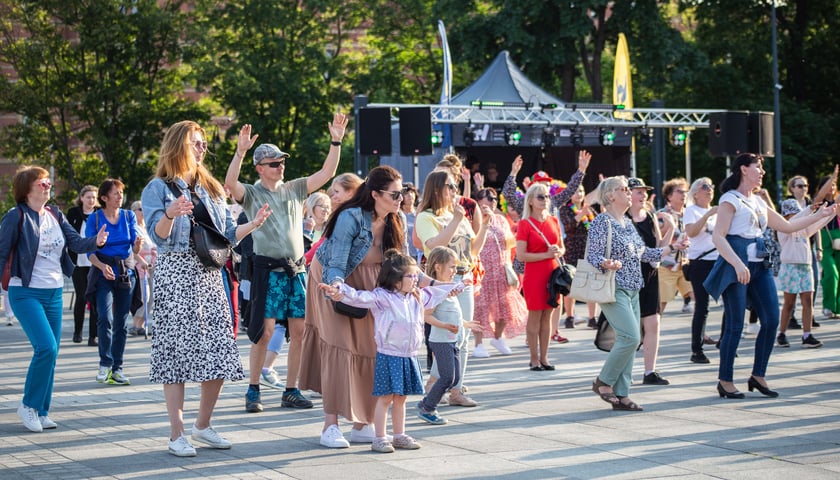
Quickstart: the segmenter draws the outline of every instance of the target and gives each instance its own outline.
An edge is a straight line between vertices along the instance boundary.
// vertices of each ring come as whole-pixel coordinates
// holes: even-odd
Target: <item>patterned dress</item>
[[[503,266],[504,261],[510,262],[510,258],[502,259],[505,245],[505,233],[508,229],[504,217],[500,215],[494,215],[489,226],[485,243],[480,253],[480,259],[485,269],[485,273],[480,291],[476,298],[475,306],[474,321],[481,325],[481,332],[484,336],[494,338],[495,323],[500,320],[505,320],[504,334],[506,338],[512,338],[524,332],[527,318],[527,310],[524,299],[516,289],[508,285]]]
[[[154,272],[153,291],[156,307],[154,311],[154,332],[151,349],[150,381],[154,383],[173,384],[191,382],[200,382],[218,379],[237,380],[244,378],[242,363],[234,337],[229,305],[222,282],[220,270],[208,270],[203,267],[194,250],[187,252],[168,252],[160,254]]]

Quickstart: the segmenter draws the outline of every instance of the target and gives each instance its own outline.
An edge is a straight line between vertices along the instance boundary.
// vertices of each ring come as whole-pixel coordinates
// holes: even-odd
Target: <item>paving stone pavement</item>
[[[263,387],[264,413],[251,414],[244,412],[245,381],[226,384],[212,420],[217,430],[235,444],[229,451],[198,447],[197,458],[177,458],[167,453],[168,424],[161,386],[148,382],[149,340],[129,336],[124,370],[131,379],[130,387],[96,384],[97,349],[72,342],[72,318],[66,308],[51,415],[59,429],[37,433],[26,431],[16,414],[32,349],[19,326],[0,326],[0,479],[78,479],[287,478],[300,479],[355,478],[367,480],[433,478],[474,479],[552,479],[556,478],[663,479],[760,479],[775,478],[840,479],[840,320],[823,320],[814,332],[826,345],[818,350],[801,349],[796,331],[789,331],[792,347],[773,350],[767,379],[782,396],[773,399],[745,391],[752,361],[754,335],[747,335],[741,344],[735,370],[737,387],[748,395],[745,400],[721,400],[715,391],[718,355],[714,347],[706,347],[711,365],[690,364],[690,315],[681,313],[678,301],[670,302],[663,321],[658,371],[672,382],[670,386],[642,386],[642,353],[637,354],[631,395],[646,411],[638,413],[614,412],[591,391],[591,385],[606,355],[593,347],[594,332],[583,325],[560,331],[571,343],[551,346],[550,359],[558,368],[553,372],[531,372],[523,336],[509,341],[514,353],[504,357],[488,345],[492,358],[471,359],[466,380],[472,397],[482,404],[476,408],[440,407],[449,424],[434,427],[415,418],[417,397],[408,399],[407,432],[423,444],[423,449],[385,454],[371,452],[368,445],[354,443],[349,449],[331,450],[318,445],[323,418],[318,397],[312,410],[280,409],[280,392]],[[199,387],[188,384],[184,423],[191,425],[196,415]],[[717,338],[721,306],[711,310],[709,334]],[[249,345],[246,335],[240,335],[239,346],[246,367]],[[342,420],[342,430],[349,437],[350,424]]]

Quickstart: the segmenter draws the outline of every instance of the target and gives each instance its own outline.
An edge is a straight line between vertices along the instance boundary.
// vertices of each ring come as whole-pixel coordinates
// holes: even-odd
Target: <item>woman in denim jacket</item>
[[[351,318],[336,312],[331,301],[318,288],[319,282],[335,286],[345,283],[358,290],[374,290],[385,252],[392,247],[407,253],[404,218],[400,211],[403,189],[402,178],[398,171],[388,166],[380,166],[371,170],[352,198],[339,206],[331,215],[323,234],[326,239],[318,249],[310,268],[307,292],[305,326],[302,351],[300,388],[320,392],[323,398],[324,424],[320,444],[329,448],[348,448],[349,444],[338,427],[339,415],[355,423],[349,441],[371,443],[374,439],[373,423],[376,398],[372,395],[376,352],[373,317],[368,313],[364,318]]]
[[[213,448],[228,449],[232,444],[219,435],[210,424],[211,416],[225,380],[238,380],[245,377],[232,328],[231,313],[220,270],[206,268],[201,262],[190,240],[193,197],[204,205],[215,228],[234,244],[260,226],[271,213],[265,205],[252,221],[236,226],[226,205],[223,187],[202,164],[207,148],[205,130],[193,121],[182,121],[169,128],[163,140],[155,178],[144,188],[141,198],[149,235],[158,249],[157,265],[153,273],[154,327],[151,350],[150,382],[162,383],[170,425],[169,452],[176,456],[196,456],[196,451],[184,432],[183,408],[186,382],[201,382],[201,399],[191,438]]]
[[[0,225],[0,271],[4,271],[7,262],[11,261],[8,289],[9,301],[32,345],[34,352],[27,374],[23,399],[17,411],[26,428],[34,432],[56,428],[57,424],[48,417],[52,394],[55,367],[60,341],[62,314],[63,277],[72,275],[74,265],[67,251],[67,247],[78,253],[94,251],[99,245],[104,245],[108,235],[104,228],[98,231],[96,237],[82,238],[57,208],[45,206],[49,199],[52,185],[47,171],[39,167],[21,167],[14,175],[12,189],[17,206],[4,215]]]
[[[763,159],[760,155],[745,153],[736,158],[732,167],[733,173],[722,182],[721,189],[723,193],[719,202],[718,216],[712,239],[720,255],[703,285],[714,299],[723,298],[726,322],[720,346],[720,361],[717,390],[721,398],[742,399],[746,396],[737,390],[733,382],[735,353],[740,342],[747,299],[749,297],[761,323],[756,340],[753,367],[747,385],[750,392],[757,388],[764,396],[777,397],[778,393],[768,388],[765,375],[779,322],[778,294],[770,271],[763,260],[769,255],[763,245],[762,234],[765,228],[772,228],[778,232],[792,233],[835,213],[835,206],[824,206],[812,215],[788,221],[752,193],[761,186],[764,173]]]

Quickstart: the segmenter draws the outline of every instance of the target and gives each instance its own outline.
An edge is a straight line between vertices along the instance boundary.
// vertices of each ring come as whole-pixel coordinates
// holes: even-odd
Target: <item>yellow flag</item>
[[[613,105],[622,105],[628,109],[633,108],[632,95],[632,87],[630,65],[629,53],[626,39],[623,33],[619,33],[615,57],[614,77],[613,86]],[[614,117],[627,120],[633,120],[633,113],[616,111]]]

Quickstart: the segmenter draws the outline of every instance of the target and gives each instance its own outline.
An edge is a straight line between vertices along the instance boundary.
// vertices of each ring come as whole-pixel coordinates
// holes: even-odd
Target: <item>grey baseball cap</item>
[[[268,159],[287,158],[291,155],[282,151],[274,144],[260,144],[255,150],[253,156],[253,161],[255,166],[262,162],[263,160]]]

